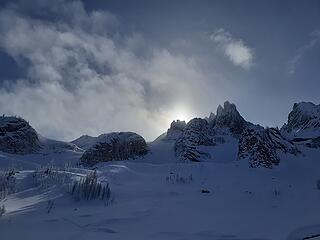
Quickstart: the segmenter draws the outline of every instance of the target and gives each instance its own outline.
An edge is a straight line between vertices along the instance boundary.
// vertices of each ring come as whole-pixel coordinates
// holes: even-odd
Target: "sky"
[[[72,140],[84,134],[95,136],[112,131],[135,131],[150,141],[167,130],[172,119],[189,120],[194,117],[206,117],[226,100],[235,103],[242,116],[248,121],[265,126],[282,126],[295,102],[305,101],[320,102],[320,78],[320,1],[270,1],[252,0],[232,1],[186,0],[164,1],[78,0],[74,1],[60,0],[9,1],[0,0],[0,113],[8,115],[17,115],[26,119],[43,136],[64,140]]]

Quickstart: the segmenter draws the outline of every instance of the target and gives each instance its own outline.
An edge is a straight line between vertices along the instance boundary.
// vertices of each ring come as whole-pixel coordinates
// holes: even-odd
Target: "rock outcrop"
[[[33,153],[39,150],[40,144],[37,132],[30,126],[28,122],[21,118],[15,117],[10,117],[2,116],[0,119],[0,151],[16,154],[22,154]]]
[[[200,161],[200,157],[204,157],[206,158],[210,156],[204,152],[198,150],[197,147],[202,145],[207,146],[211,146],[215,145],[214,136],[214,130],[210,126],[207,121],[207,120],[199,118],[195,118],[189,121],[184,130],[180,136],[177,140],[175,144],[175,149],[176,155],[180,158],[184,160],[196,161]]]
[[[299,132],[303,132],[305,130],[314,130],[318,132],[320,129],[320,105],[315,105],[314,103],[310,102],[301,102],[299,103],[295,103],[292,110],[289,114],[287,123],[284,125],[283,129],[287,131],[288,132],[294,132],[298,134],[299,136]]]
[[[295,103],[292,110],[289,114],[287,123],[282,127],[281,131],[283,135],[284,135],[298,145],[313,148],[320,148],[319,138],[320,140],[320,106],[310,102],[301,102],[299,103]]]
[[[260,167],[271,168],[276,165],[280,162],[279,153],[290,153],[295,155],[299,153],[299,151],[293,143],[287,140],[283,137],[278,129],[274,128],[264,128],[260,126],[256,125],[257,126],[251,126],[245,129],[242,134],[239,141],[238,159],[248,159],[250,167]]]
[[[81,162],[87,165],[91,166],[100,162],[104,162],[120,160],[125,160],[130,158],[134,158],[138,156],[144,155],[147,151],[147,146],[146,142],[143,137],[135,133],[131,132],[114,132],[107,134],[103,134],[98,137],[92,147],[85,151],[81,158]]]
[[[167,130],[166,139],[169,140],[176,140],[181,137],[182,134],[187,125],[185,121],[176,120],[178,121],[173,121],[170,126],[171,127]]]

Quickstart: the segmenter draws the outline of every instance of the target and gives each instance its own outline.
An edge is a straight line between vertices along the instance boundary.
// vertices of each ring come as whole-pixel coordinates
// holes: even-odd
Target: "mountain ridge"
[[[172,122],[167,132],[158,137],[152,144],[164,141],[172,142],[174,151],[178,161],[194,161],[198,162],[203,161],[215,160],[214,152],[217,147],[222,146],[229,146],[232,141],[232,146],[238,148],[231,151],[237,151],[236,160],[242,161],[247,160],[250,167],[259,167],[272,168],[280,163],[282,154],[288,154],[297,155],[304,152],[300,149],[304,147],[313,148],[320,148],[320,106],[310,102],[305,102],[295,103],[292,109],[289,113],[287,122],[280,128],[266,128],[248,121],[243,118],[236,108],[235,104],[226,101],[223,105],[219,105],[215,113],[211,112],[209,116],[205,118],[194,118],[187,122],[177,120]],[[121,149],[113,152],[117,155],[107,158],[101,157],[100,161],[105,161],[122,160],[134,157],[133,151],[139,145],[141,148],[146,150],[148,145],[143,137],[135,133],[118,132],[103,134],[97,137],[84,135],[70,142],[70,146],[59,142],[55,143],[41,140],[38,136],[37,132],[24,120],[20,118],[3,116],[0,122],[0,148],[3,152],[28,154],[36,152],[43,148],[47,148],[51,151],[58,151],[55,149],[68,149],[82,152],[87,157],[89,152],[95,152],[94,156],[106,155],[105,149],[97,148],[97,144],[100,145],[106,144],[108,150],[117,148]],[[132,149],[127,149],[128,144],[133,144],[140,143]],[[28,146],[29,142],[34,148],[27,150],[23,150],[23,147]],[[128,151],[122,157],[121,153],[124,146]],[[99,141],[102,139],[110,139],[107,141]],[[20,145],[13,145],[18,142]],[[133,142],[132,139],[138,140]],[[13,142],[8,145],[11,140]]]

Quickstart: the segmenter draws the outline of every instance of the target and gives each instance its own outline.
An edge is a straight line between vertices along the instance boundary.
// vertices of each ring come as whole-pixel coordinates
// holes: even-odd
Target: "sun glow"
[[[185,107],[181,106],[176,106],[168,112],[166,117],[170,123],[174,120],[186,121],[186,122],[190,120],[192,117],[190,112]]]

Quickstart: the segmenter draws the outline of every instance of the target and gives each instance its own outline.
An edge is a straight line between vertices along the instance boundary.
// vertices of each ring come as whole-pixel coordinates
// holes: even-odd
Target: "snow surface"
[[[226,143],[209,148],[212,159],[202,163],[179,162],[174,153],[174,141],[159,140],[149,144],[149,153],[143,157],[133,160],[102,163],[96,166],[99,181],[109,183],[114,198],[113,202],[107,205],[101,200],[83,201],[75,201],[62,185],[56,184],[44,189],[33,185],[33,171],[41,166],[51,162],[57,165],[62,165],[66,162],[76,164],[83,151],[60,142],[53,142],[49,140],[40,153],[21,156],[0,153],[0,169],[8,168],[14,165],[21,170],[16,175],[17,192],[8,196],[1,203],[6,207],[6,212],[0,219],[0,239],[62,240],[67,239],[106,239],[117,240],[170,239],[228,240],[279,239],[288,240],[303,239],[307,237],[316,237],[320,232],[320,192],[317,188],[317,181],[320,177],[320,153],[315,149],[303,149],[304,155],[283,155],[279,166],[273,169],[249,168],[246,160],[236,161],[236,141],[231,139]],[[75,167],[68,169],[68,175],[73,176],[84,175],[92,170]],[[50,202],[54,202],[51,211],[47,213]],[[202,190],[209,190],[209,193],[202,193]]]

